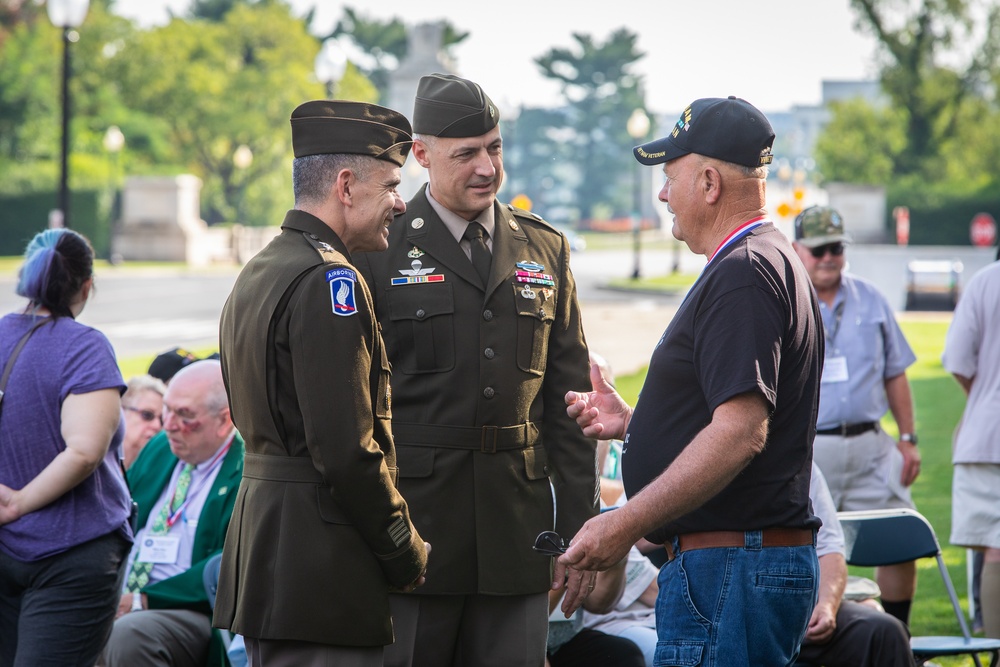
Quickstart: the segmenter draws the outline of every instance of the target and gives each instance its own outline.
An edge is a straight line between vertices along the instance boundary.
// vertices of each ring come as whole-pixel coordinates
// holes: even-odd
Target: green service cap
[[[844,230],[843,220],[840,214],[832,208],[825,206],[813,206],[804,210],[796,217],[794,228],[795,240],[804,246],[812,248],[832,243],[840,242],[851,243],[851,238]]]
[[[414,106],[413,125],[415,133],[450,138],[479,136],[485,134],[498,125],[500,112],[479,85],[471,81],[449,74],[434,73],[421,78],[418,84]]]
[[[411,125],[404,115],[391,109],[368,103],[334,100],[316,100],[301,104],[292,112],[291,121],[293,151],[295,158],[321,154],[354,154],[367,155],[392,162],[399,166],[404,164],[412,144]]]

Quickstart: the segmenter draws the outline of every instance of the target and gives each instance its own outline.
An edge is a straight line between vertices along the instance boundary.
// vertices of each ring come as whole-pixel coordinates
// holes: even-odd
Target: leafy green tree
[[[303,101],[323,97],[323,90],[311,71],[319,46],[301,19],[295,17],[284,1],[234,5],[219,22],[172,20],[168,25],[140,34],[118,60],[117,79],[133,110],[166,120],[176,160],[203,179],[202,212],[207,222],[238,221],[248,224],[274,224],[290,203],[290,148],[288,118],[292,109]],[[247,146],[253,161],[240,168],[233,160],[239,147]],[[254,207],[245,206],[248,193],[253,193]]]
[[[815,154],[818,170],[823,180],[864,184],[886,184],[891,180],[897,168],[897,162],[907,147],[906,124],[906,114],[893,107],[877,108],[860,99],[834,103],[831,107],[832,119],[816,143]]]
[[[567,101],[566,126],[571,132],[565,143],[570,161],[581,169],[575,199],[581,219],[603,217],[610,208],[611,214],[625,215],[632,210],[632,183],[634,164],[630,152],[621,148],[634,144],[626,129],[627,120],[635,108],[645,108],[641,77],[632,71],[634,64],[646,55],[636,49],[637,35],[624,27],[611,34],[602,44],[589,35],[573,33],[574,48],[553,48],[535,60],[543,75],[558,82]]]
[[[876,37],[881,46],[881,82],[894,107],[905,114],[907,144],[895,160],[894,172],[900,175],[938,173],[944,146],[957,135],[964,102],[982,95],[987,87],[993,85],[989,75],[996,71],[1000,52],[1000,9],[994,3],[984,4],[969,0],[850,0],[858,14],[857,25]],[[985,21],[976,18],[981,13]]]

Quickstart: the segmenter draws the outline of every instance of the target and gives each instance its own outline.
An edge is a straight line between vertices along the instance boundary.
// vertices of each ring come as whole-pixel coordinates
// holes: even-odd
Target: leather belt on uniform
[[[405,445],[475,450],[485,453],[493,453],[504,450],[515,450],[533,446],[540,440],[538,430],[532,422],[502,427],[492,426],[472,427],[446,426],[399,422],[394,420],[392,424],[393,438],[397,444]]]
[[[247,453],[244,457],[243,477],[269,481],[322,484],[326,483],[319,471],[315,467],[311,459],[306,457],[297,457],[251,454]]]
[[[810,529],[771,528],[760,531],[714,531],[683,534],[678,536],[679,552],[711,548],[723,548],[746,547],[748,542],[756,539],[747,537],[755,532],[761,532],[761,548],[803,546],[814,544],[814,531]],[[674,552],[672,541],[664,545],[669,560],[673,560],[677,556]]]
[[[851,437],[863,434],[869,431],[878,430],[878,422],[862,422],[853,424],[842,424],[836,427],[824,429],[818,429],[816,432],[817,435],[837,435],[843,437]]]

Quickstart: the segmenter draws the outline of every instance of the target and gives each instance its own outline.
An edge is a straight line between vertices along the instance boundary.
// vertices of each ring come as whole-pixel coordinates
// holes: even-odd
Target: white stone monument
[[[202,266],[218,261],[232,261],[231,231],[227,228],[211,228],[199,217],[201,180],[192,174],[163,177],[134,176],[126,179],[122,199],[122,215],[120,224],[112,239],[112,253],[127,261],[164,261],[185,262],[191,265]]]
[[[409,27],[407,31],[408,47],[406,56],[397,69],[390,74],[387,107],[401,111],[412,123],[412,114],[418,82],[421,77],[435,72],[455,74],[454,67],[442,51],[444,23],[438,22],[424,23]],[[427,180],[427,172],[410,156],[402,170],[402,181],[398,189],[404,200],[409,200]]]

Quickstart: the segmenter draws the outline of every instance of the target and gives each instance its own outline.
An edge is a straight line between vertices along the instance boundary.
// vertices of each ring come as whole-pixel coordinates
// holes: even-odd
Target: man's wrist
[[[900,433],[899,440],[903,442],[908,442],[915,446],[918,445],[918,436],[914,433]]]

